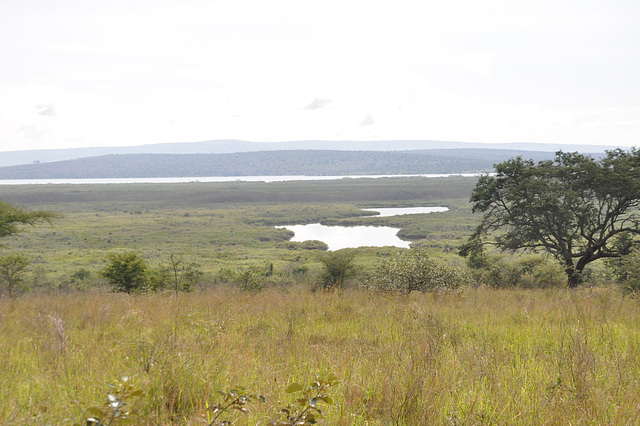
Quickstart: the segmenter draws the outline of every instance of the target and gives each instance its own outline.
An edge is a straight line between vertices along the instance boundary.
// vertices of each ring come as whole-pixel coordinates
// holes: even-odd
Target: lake
[[[369,246],[374,247],[393,246],[403,248],[410,248],[410,242],[400,239],[397,235],[400,229],[382,226],[355,226],[351,227],[337,226],[327,226],[319,224],[310,224],[308,225],[291,225],[279,227],[294,231],[294,236],[290,241],[299,242],[310,240],[318,240],[327,244],[330,251],[339,250],[345,248],[365,247]],[[447,207],[411,207],[409,208],[388,208],[362,209],[366,211],[380,212],[376,217],[385,217],[408,214],[421,214],[448,211]]]
[[[253,182],[274,182],[297,181],[327,180],[377,178],[416,177],[434,178],[455,176],[470,177],[478,176],[480,174],[474,173],[468,174],[425,174],[403,175],[361,175],[339,176],[231,176],[195,177],[167,177],[145,178],[104,178],[82,179],[0,179],[0,185],[55,184],[102,184],[125,183],[176,183],[199,182],[232,182],[236,181]]]

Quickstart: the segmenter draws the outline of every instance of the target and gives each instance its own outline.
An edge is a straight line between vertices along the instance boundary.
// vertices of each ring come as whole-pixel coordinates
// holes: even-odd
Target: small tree
[[[354,264],[355,252],[343,250],[337,250],[339,251],[328,252],[321,255],[319,259],[323,267],[323,272],[321,276],[322,284],[323,288],[328,290],[341,289],[346,279],[349,278],[355,274],[355,266]]]
[[[10,297],[14,295],[15,291],[19,288],[20,283],[23,281],[27,268],[30,264],[30,262],[24,254],[16,253],[12,253],[7,255],[0,257],[0,279],[5,283]]]
[[[189,291],[192,287],[198,283],[202,276],[202,272],[198,269],[200,265],[194,262],[186,263],[181,256],[172,253],[170,256],[170,270],[172,277],[172,282],[173,290],[177,293],[180,291]]]
[[[108,280],[114,291],[130,293],[144,290],[147,285],[147,265],[140,255],[134,252],[127,252],[125,253],[111,254],[107,256],[108,262],[106,267],[102,270],[101,275]]]

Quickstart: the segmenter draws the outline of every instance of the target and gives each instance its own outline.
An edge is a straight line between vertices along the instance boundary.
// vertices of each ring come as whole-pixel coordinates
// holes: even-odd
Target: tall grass
[[[506,290],[470,289],[458,294],[375,295],[351,289],[340,294],[312,293],[301,287],[273,289],[254,294],[223,287],[211,291],[178,295],[132,295],[101,293],[83,293],[64,295],[32,295],[0,301],[0,424],[44,423],[63,424],[80,420],[85,408],[104,402],[109,381],[129,375],[134,386],[145,391],[145,396],[132,403],[140,410],[140,424],[193,424],[218,397],[215,391],[241,385],[265,396],[266,402],[239,419],[241,424],[267,423],[291,398],[284,391],[291,382],[308,382],[317,373],[334,372],[341,381],[332,391],[336,404],[323,411],[329,424],[637,424],[640,420],[640,303],[611,289],[560,290]]]

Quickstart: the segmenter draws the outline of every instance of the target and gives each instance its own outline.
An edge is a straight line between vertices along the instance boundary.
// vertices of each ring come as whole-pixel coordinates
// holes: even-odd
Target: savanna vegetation
[[[640,322],[637,288],[638,253],[632,250],[627,256],[590,262],[581,272],[581,287],[568,290],[563,266],[543,252],[513,255],[489,248],[464,260],[457,252],[483,221],[472,213],[469,197],[478,191],[477,178],[441,178],[348,179],[322,182],[4,186],[0,188],[0,199],[23,207],[25,212],[56,212],[54,221],[2,237],[4,256],[17,255],[27,260],[18,288],[0,299],[0,424],[277,424],[486,424],[636,424],[640,415]],[[370,247],[329,252],[321,242],[290,242],[291,232],[276,226],[321,222],[328,225],[383,225],[401,228],[400,237],[414,242],[414,248]],[[360,208],[421,205],[447,206],[449,212],[393,217],[371,217]]]

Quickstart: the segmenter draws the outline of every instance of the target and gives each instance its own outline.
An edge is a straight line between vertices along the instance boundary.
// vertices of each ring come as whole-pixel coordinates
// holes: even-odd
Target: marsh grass
[[[32,295],[0,300],[0,424],[69,424],[80,420],[85,409],[105,401],[107,384],[128,375],[133,386],[144,391],[144,396],[133,402],[144,424],[195,424],[218,397],[216,391],[242,386],[264,396],[267,401],[238,418],[241,424],[265,424],[277,417],[280,408],[292,402],[285,390],[293,382],[307,383],[318,374],[334,372],[341,382],[331,391],[335,404],[323,410],[327,424],[638,424],[640,411],[640,303],[611,289],[560,290],[508,290],[470,289],[458,294],[376,295],[349,289],[340,294],[313,293],[301,286],[266,290],[255,294],[224,287],[209,291],[175,295],[154,294],[133,295],[92,292],[63,295]]]

